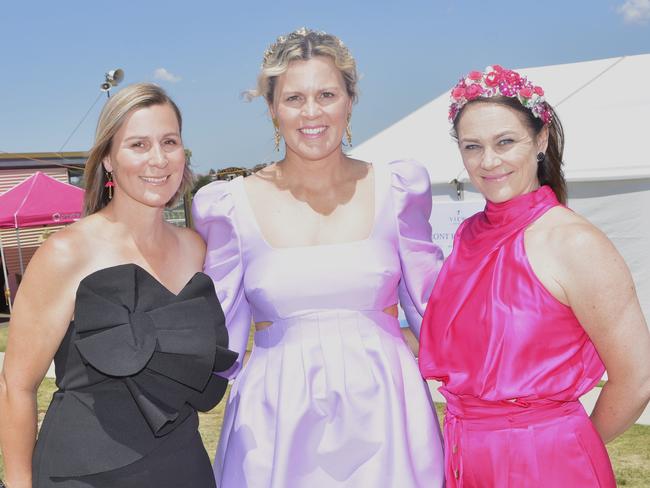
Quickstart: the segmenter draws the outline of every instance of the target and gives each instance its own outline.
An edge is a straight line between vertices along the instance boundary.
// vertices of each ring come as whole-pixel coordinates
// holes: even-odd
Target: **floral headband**
[[[448,117],[452,124],[465,104],[472,100],[479,98],[488,98],[496,96],[503,96],[517,99],[523,106],[531,111],[534,116],[540,119],[546,124],[550,124],[552,120],[552,114],[549,104],[545,101],[543,88],[536,86],[513,70],[505,69],[498,65],[487,66],[483,73],[476,71],[471,71],[465,78],[461,79],[451,92],[451,102]]]

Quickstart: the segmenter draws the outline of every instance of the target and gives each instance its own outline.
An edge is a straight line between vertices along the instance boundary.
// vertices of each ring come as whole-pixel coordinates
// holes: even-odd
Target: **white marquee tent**
[[[646,148],[650,140],[650,91],[647,86],[650,75],[650,54],[517,70],[545,89],[548,101],[555,107],[564,126],[566,138],[565,161],[565,174],[569,183],[569,206],[586,217],[606,233],[623,255],[632,271],[646,318],[650,319],[650,151]],[[448,253],[455,222],[483,207],[482,197],[469,184],[455,143],[450,136],[447,115],[449,96],[445,93],[361,144],[351,152],[354,157],[381,164],[396,159],[414,158],[425,165],[431,177],[434,205],[432,220],[435,235]],[[457,185],[450,183],[456,179],[464,183],[463,202],[458,202]]]

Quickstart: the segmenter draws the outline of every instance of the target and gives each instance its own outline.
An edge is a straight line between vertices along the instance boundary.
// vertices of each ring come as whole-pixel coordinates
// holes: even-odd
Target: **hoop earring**
[[[346,132],[347,145],[352,148],[352,133],[350,125],[351,115],[350,113],[347,118],[347,120],[348,124],[347,124],[345,132]]]
[[[536,157],[538,163],[540,163],[544,162],[545,158],[545,154],[543,152],[539,152]]]
[[[106,182],[104,186],[108,191],[108,196],[109,200],[112,200],[113,194],[113,188],[115,185],[112,176],[112,172],[105,171]]]
[[[272,120],[274,128],[274,143],[275,151],[278,152],[280,151],[280,147],[281,135],[279,130],[279,126],[276,118],[273,118]]]

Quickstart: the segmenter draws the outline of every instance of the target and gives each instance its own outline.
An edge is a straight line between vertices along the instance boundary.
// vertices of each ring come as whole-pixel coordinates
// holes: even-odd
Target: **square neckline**
[[[379,191],[380,191],[378,166],[373,163],[366,163],[372,168],[373,174],[373,214],[371,228],[368,236],[362,239],[358,239],[350,241],[320,244],[299,246],[289,246],[277,247],[270,244],[261,229],[244,185],[244,177],[240,176],[234,179],[233,183],[237,182],[237,190],[240,194],[240,199],[243,203],[245,210],[246,216],[258,237],[265,247],[273,251],[302,250],[316,248],[316,249],[331,248],[343,246],[358,245],[369,242],[374,238],[378,222],[378,208],[381,202]]]

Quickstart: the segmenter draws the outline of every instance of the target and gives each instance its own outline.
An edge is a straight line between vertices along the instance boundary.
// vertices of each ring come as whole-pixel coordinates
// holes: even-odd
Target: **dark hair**
[[[559,202],[566,206],[567,200],[567,192],[566,183],[563,172],[564,131],[558,115],[549,104],[549,110],[552,116],[552,120],[548,127],[548,144],[544,159],[538,163],[537,175],[540,185],[548,185],[554,192]],[[524,115],[524,120],[535,136],[539,135],[545,125],[542,120],[534,116],[532,112],[521,104],[516,97],[496,96],[495,97],[474,99],[463,106],[454,120],[452,133],[456,138],[458,123],[466,107],[471,104],[478,103],[494,103],[508,107]]]

